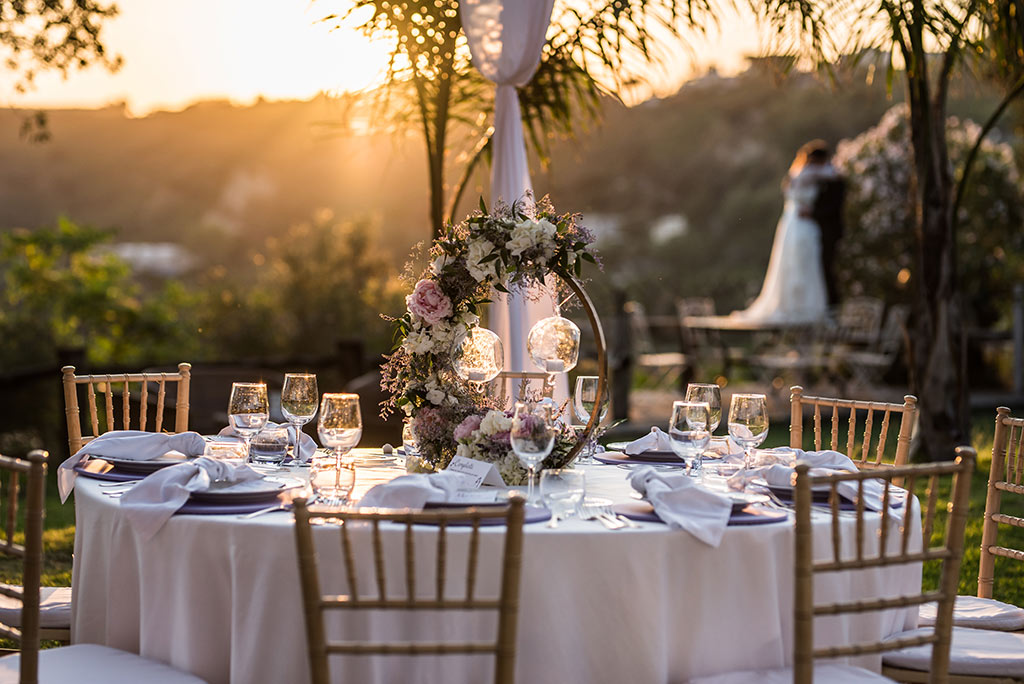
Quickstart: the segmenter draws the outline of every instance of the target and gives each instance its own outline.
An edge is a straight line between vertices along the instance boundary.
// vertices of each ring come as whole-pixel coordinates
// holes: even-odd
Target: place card
[[[492,504],[497,502],[499,490],[491,489],[473,489],[469,490],[457,490],[448,498],[447,503],[452,503],[473,505]]]
[[[478,488],[483,484],[504,487],[505,483],[494,464],[456,455],[445,469],[470,476],[473,481],[472,488]]]

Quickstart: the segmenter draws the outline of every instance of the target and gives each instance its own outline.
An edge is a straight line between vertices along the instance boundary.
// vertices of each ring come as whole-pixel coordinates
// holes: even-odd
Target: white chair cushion
[[[991,599],[968,596],[957,596],[954,604],[953,623],[957,626],[992,630],[1015,631],[1024,629],[1024,609]],[[921,606],[919,613],[919,626],[933,626],[937,613],[937,604],[933,602]]]
[[[962,675],[1024,677],[1024,634],[959,627],[953,627],[949,674]],[[913,670],[926,671],[930,670],[931,645],[926,644],[883,654],[883,664]],[[922,628],[895,635],[892,639],[927,635],[932,632],[932,628]]]
[[[151,661],[134,654],[94,644],[84,644],[43,650],[39,652],[39,684],[92,683],[119,684],[204,684],[203,680],[155,661]],[[19,684],[20,654],[0,658],[0,684]]]
[[[69,629],[71,622],[71,611],[72,593],[70,587],[42,587],[40,591],[40,627],[54,629]],[[20,627],[22,605],[19,601],[0,594],[0,621],[10,626]],[[5,588],[21,590],[21,586],[4,584]]]
[[[736,672],[691,679],[689,684],[793,684],[793,670],[788,667],[768,670],[755,670]],[[848,665],[821,663],[814,666],[814,681],[832,684],[868,684],[876,682],[892,683],[892,680],[871,671]]]

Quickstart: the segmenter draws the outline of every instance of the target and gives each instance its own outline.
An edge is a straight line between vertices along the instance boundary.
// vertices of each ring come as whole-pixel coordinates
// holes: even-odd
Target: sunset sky
[[[98,67],[71,74],[66,81],[54,73],[39,77],[35,90],[23,95],[4,94],[5,105],[20,107],[93,107],[126,100],[132,113],[140,116],[157,109],[180,109],[200,99],[226,98],[247,104],[261,95],[270,99],[308,98],[320,92],[338,92],[366,88],[379,82],[387,49],[350,30],[333,30],[316,20],[347,4],[339,0],[175,0],[118,0],[120,16],[105,25],[104,36],[108,49],[124,58],[124,67],[114,75]],[[728,21],[724,30],[714,32],[710,40],[694,44],[697,64],[681,52],[655,76],[658,95],[674,91],[690,74],[701,73],[712,63],[728,74],[741,68],[744,54],[758,52],[757,34],[746,22]]]

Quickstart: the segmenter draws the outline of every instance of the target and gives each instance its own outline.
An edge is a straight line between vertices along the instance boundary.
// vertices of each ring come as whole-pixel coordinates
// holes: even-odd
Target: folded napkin
[[[170,451],[177,451],[188,457],[203,455],[206,441],[197,432],[186,432],[175,434],[169,434],[130,430],[109,431],[86,443],[82,448],[58,467],[58,487],[62,503],[66,500],[74,486],[77,473],[72,469],[88,456],[107,457],[135,460],[150,460],[158,458]]]
[[[719,545],[731,515],[732,501],[727,497],[700,486],[696,480],[683,474],[660,472],[649,466],[635,468],[629,475],[629,483],[651,503],[656,514],[671,527],[685,530],[709,546],[715,547]]]
[[[261,474],[244,464],[237,465],[205,457],[200,457],[192,461],[164,468],[151,474],[137,484],[121,497],[120,505],[130,523],[143,539],[151,538],[163,525],[189,498],[192,492],[207,491],[213,482],[239,482],[261,479]]]
[[[647,451],[659,451],[672,452],[672,442],[670,436],[656,426],[651,428],[650,432],[642,437],[631,442],[625,447],[624,452],[628,455],[634,455],[643,453]]]
[[[792,449],[796,462],[804,462],[811,466],[810,475],[819,476],[837,472],[858,472],[858,467],[845,455],[832,450],[806,452],[799,449]],[[729,479],[728,483],[731,488],[742,490],[751,479],[761,477],[770,486],[791,487],[795,486],[795,468],[779,464],[774,464],[769,466],[742,471]],[[877,479],[863,480],[864,505],[868,510],[881,511],[886,481]],[[858,496],[858,481],[844,481],[837,484],[839,494],[850,501],[856,503]],[[890,497],[894,491],[903,492],[894,486],[890,491]]]
[[[300,430],[301,439],[299,453],[299,460],[303,462],[309,461],[315,453],[317,447],[312,437],[311,437]],[[229,425],[220,430],[217,436],[228,436],[241,438],[241,435],[235,431],[233,427]],[[291,424],[278,424],[269,420],[264,427],[276,427],[287,426],[291,430]]]
[[[363,496],[359,503],[359,508],[422,509],[426,503],[443,503],[453,496],[456,490],[466,487],[473,480],[465,474],[449,471],[427,474],[421,473],[404,475],[373,487]]]

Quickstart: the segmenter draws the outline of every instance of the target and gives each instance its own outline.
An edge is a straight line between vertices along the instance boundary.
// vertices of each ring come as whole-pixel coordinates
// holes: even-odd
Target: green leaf
[[[481,211],[484,215],[488,213],[487,207],[482,196],[479,199],[479,207]]]
[[[588,261],[592,263],[596,264],[596,258],[591,253],[587,252],[583,252],[580,256],[581,259]]]
[[[509,292],[507,288],[499,282],[495,282],[497,283],[494,283],[494,289],[499,290],[497,291],[502,292],[508,294]]]

